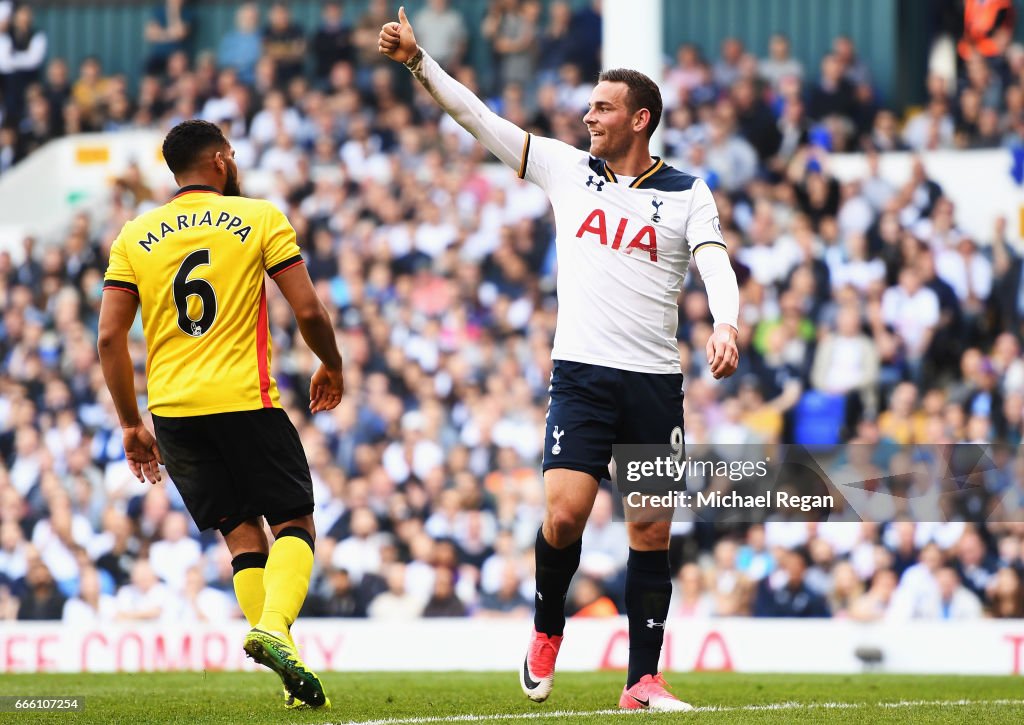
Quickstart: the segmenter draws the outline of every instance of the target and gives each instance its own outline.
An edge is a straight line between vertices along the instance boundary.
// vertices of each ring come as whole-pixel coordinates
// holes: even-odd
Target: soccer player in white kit
[[[479,98],[444,72],[417,44],[403,7],[398,21],[384,25],[379,36],[379,52],[406,66],[440,106],[504,163],[548,193],[556,220],[558,314],[552,358],[554,362],[543,461],[547,511],[536,541],[536,589],[534,631],[519,679],[527,697],[541,703],[550,694],[565,622],[565,597],[580,560],[582,535],[602,477],[607,477],[613,443],[665,443],[682,440],[682,378],[677,341],[677,299],[691,256],[700,251],[699,264],[715,326],[706,351],[715,378],[730,376],[737,367],[738,288],[720,229],[716,205],[707,184],[651,156],[648,143],[662,115],[661,95],[654,81],[635,70],[617,69],[602,72],[583,120],[592,136],[589,154],[554,139],[535,137],[493,113]],[[658,669],[671,592],[668,552],[670,523],[664,515],[626,522],[630,545],[626,577],[626,601],[630,642],[628,674],[618,705],[624,709],[687,710],[692,707],[671,694]]]

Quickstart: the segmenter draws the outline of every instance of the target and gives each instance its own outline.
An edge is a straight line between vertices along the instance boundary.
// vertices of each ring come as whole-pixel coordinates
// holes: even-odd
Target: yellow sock
[[[265,568],[250,567],[234,573],[233,580],[234,588],[240,608],[250,627],[256,626],[261,617],[265,601],[264,576]]]
[[[290,639],[289,630],[300,610],[307,594],[313,563],[313,550],[308,535],[304,530],[290,528],[281,532],[271,549],[263,577],[263,583],[266,593],[261,615],[257,626],[263,630],[281,633]]]
[[[265,597],[263,578],[268,555],[260,552],[245,552],[235,556],[232,561],[234,590],[241,610],[250,626],[254,626],[259,620],[262,614]]]

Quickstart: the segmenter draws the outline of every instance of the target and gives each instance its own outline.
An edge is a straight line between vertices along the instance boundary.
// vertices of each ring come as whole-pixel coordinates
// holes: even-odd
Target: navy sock
[[[551,636],[561,636],[564,630],[565,620],[565,602],[567,591],[580,562],[582,539],[563,549],[557,549],[549,544],[544,537],[541,528],[537,535],[535,550],[536,566],[535,628],[538,632]]]
[[[633,687],[644,675],[657,674],[672,591],[668,551],[638,551],[630,548],[626,572],[625,599],[629,630],[629,657],[627,687]]]

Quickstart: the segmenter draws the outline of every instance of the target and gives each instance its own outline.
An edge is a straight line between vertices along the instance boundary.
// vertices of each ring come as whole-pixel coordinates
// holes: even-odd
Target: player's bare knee
[[[281,532],[291,528],[296,528],[301,529],[307,533],[311,540],[315,541],[316,536],[315,527],[312,515],[306,515],[271,525],[271,530],[275,537],[279,536]]]
[[[253,552],[260,552],[265,553],[269,551],[269,545],[261,523],[258,519],[251,519],[242,522],[227,532],[222,532],[229,550],[234,557],[242,553]]]
[[[554,548],[564,548],[581,539],[586,520],[567,509],[548,510],[544,524],[544,537]]]
[[[627,524],[629,539],[631,548],[649,551],[667,549],[669,544],[671,521],[647,521],[645,522],[634,522]]]

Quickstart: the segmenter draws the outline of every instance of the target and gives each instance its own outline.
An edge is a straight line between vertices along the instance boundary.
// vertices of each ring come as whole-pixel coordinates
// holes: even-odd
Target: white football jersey
[[[552,358],[640,372],[665,374],[681,372],[676,336],[678,324],[677,300],[692,254],[705,244],[725,248],[715,203],[707,184],[656,159],[655,164],[629,183],[621,183],[605,162],[560,141],[530,135],[525,142],[519,176],[539,185],[551,199],[556,225],[558,314]]]

